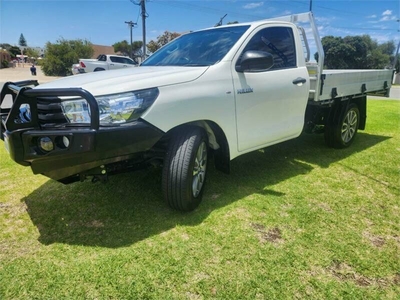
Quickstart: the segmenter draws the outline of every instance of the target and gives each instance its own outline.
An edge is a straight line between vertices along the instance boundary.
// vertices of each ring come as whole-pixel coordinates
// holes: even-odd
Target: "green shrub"
[[[69,40],[61,39],[55,44],[48,42],[46,45],[45,58],[41,62],[42,70],[46,76],[64,76],[71,75],[71,67],[73,64],[78,62],[79,58],[90,58],[93,54],[94,51],[90,42],[86,40]]]
[[[8,68],[9,66],[9,62],[7,60],[3,60],[1,63],[1,68]]]

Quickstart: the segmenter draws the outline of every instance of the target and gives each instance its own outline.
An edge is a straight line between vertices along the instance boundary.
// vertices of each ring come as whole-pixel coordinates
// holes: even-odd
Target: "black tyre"
[[[358,130],[360,119],[360,115],[358,107],[355,103],[351,103],[343,114],[341,114],[339,122],[333,126],[325,126],[325,140],[328,146],[336,148],[345,148],[350,146],[353,142],[356,136]]]
[[[163,169],[162,184],[164,197],[169,206],[174,209],[182,211],[190,211],[195,209],[201,202],[205,183],[208,158],[208,141],[206,133],[201,127],[189,126],[180,129],[174,134],[170,141],[164,162]]]

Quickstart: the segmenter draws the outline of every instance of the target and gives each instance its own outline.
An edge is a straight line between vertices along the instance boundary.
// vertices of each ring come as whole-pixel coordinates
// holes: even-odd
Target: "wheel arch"
[[[167,135],[171,135],[177,132],[180,128],[188,126],[197,126],[203,128],[207,135],[209,147],[213,150],[214,157],[214,161],[216,169],[225,173],[228,174],[230,173],[230,153],[228,141],[226,136],[224,132],[220,126],[216,123],[212,121],[208,120],[197,120],[189,123],[181,124],[171,129],[167,133]]]
[[[337,148],[346,148],[350,146],[354,139],[356,135],[358,129],[362,129],[360,127],[361,124],[363,130],[365,128],[366,116],[366,96],[361,96],[359,97],[339,98],[335,99],[334,104],[330,108],[326,119],[325,130],[325,140],[326,144],[330,147]],[[347,141],[343,139],[343,127],[344,118],[351,108],[356,108],[358,117],[357,124],[351,139]],[[346,126],[348,129],[349,127],[347,124]]]
[[[327,112],[326,118],[325,125],[336,125],[339,118],[342,114],[346,111],[350,104],[355,103],[359,109],[360,115],[359,128],[357,129],[363,130],[365,129],[366,121],[366,116],[367,106],[366,104],[367,100],[367,96],[361,96],[357,97],[353,97],[345,99],[345,98],[341,99],[339,98],[335,99],[335,103],[333,105]]]
[[[360,97],[354,98],[349,102],[351,103],[355,103],[357,106],[359,110],[360,116],[359,125],[358,129],[360,130],[364,130],[366,125],[367,111],[367,96],[362,96]]]

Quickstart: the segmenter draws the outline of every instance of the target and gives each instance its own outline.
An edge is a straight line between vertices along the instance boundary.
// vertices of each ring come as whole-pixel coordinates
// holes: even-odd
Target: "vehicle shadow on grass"
[[[194,212],[184,213],[173,211],[164,203],[161,190],[161,169],[149,169],[131,173],[120,174],[110,178],[109,182],[105,184],[77,183],[66,185],[50,180],[23,199],[27,205],[30,217],[40,234],[39,241],[44,244],[61,243],[115,248],[129,245],[169,230],[178,225],[193,226],[201,223],[212,212],[252,194],[260,194],[273,197],[281,197],[284,193],[268,188],[275,184],[291,178],[311,172],[314,164],[326,169],[332,163],[339,161],[353,154],[367,149],[391,137],[386,137],[360,133],[354,144],[348,149],[337,150],[326,147],[321,136],[303,135],[297,139],[244,155],[232,161],[231,175],[222,174],[210,166],[206,189],[202,204]]]

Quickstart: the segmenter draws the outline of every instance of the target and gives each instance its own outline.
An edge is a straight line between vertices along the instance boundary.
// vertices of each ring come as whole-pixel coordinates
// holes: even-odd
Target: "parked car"
[[[79,59],[80,71],[82,73],[84,73],[100,71],[116,69],[130,67],[134,67],[138,65],[135,61],[128,57],[116,55],[109,55],[101,54],[95,59]]]

